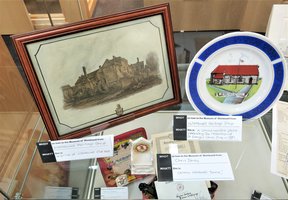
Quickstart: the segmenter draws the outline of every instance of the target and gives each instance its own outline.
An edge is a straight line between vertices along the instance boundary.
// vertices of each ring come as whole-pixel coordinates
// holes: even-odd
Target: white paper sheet
[[[201,152],[199,145],[197,141],[187,141],[173,140],[173,132],[162,132],[164,133],[159,133],[151,134],[151,138],[153,142],[153,150],[156,158],[156,154],[159,153],[170,153],[170,149],[169,145],[172,144],[176,144],[178,149],[178,153],[197,153]]]
[[[182,182],[161,182],[155,181],[155,185],[157,193],[158,199],[207,199],[211,199],[209,194],[208,189],[204,181]]]
[[[267,26],[266,35],[278,48],[283,54],[286,60],[287,63],[288,61],[288,4],[274,4],[270,15],[269,21]],[[288,90],[288,84],[286,84],[285,90]],[[286,82],[288,78],[286,74]]]
[[[273,110],[272,131],[272,144],[271,165],[271,171],[272,173],[285,178],[287,179],[288,177],[288,125],[287,127],[288,121],[288,103],[280,101],[274,106]]]

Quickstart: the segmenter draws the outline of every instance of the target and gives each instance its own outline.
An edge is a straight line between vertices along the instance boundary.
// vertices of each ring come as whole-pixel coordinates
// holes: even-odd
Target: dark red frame
[[[136,10],[88,20],[48,29],[44,30],[36,31],[30,33],[15,35],[12,38],[24,70],[26,76],[35,100],[51,140],[81,137],[92,133],[90,129],[93,126],[93,130],[100,131],[105,129],[128,121],[176,104],[181,103],[181,98],[179,86],[179,80],[175,52],[172,26],[170,12],[169,4],[161,4]],[[167,50],[170,68],[172,84],[173,88],[174,98],[136,111],[132,113],[122,115],[118,117],[82,129],[77,131],[73,131],[64,135],[59,135],[43,93],[41,87],[25,46],[26,44],[44,40],[47,39],[93,29],[120,23],[139,19],[151,16],[158,15],[162,15],[165,33],[165,37],[167,46]]]

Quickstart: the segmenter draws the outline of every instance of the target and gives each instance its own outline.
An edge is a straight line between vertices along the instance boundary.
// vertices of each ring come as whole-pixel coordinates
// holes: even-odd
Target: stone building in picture
[[[62,89],[64,98],[64,102],[70,104],[76,103],[84,99],[90,98],[96,95],[101,95],[115,91],[122,91],[128,88],[136,89],[142,86],[143,82],[148,80],[154,77],[159,77],[159,69],[158,65],[154,66],[149,66],[144,64],[144,61],[139,61],[138,57],[134,64],[129,64],[126,58],[118,57],[113,56],[112,60],[106,59],[102,65],[97,70],[87,73],[85,65],[82,68],[84,73],[80,75],[76,81],[74,86],[68,85],[62,86]]]

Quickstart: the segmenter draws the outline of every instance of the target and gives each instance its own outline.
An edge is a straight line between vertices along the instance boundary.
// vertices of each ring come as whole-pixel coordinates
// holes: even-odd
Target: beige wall
[[[236,29],[259,32],[265,32],[271,10],[273,4],[287,3],[287,0],[205,0],[144,0],[144,5],[147,6],[168,2],[170,3],[173,26],[175,31],[185,30],[186,31],[211,30],[231,30]],[[0,34],[12,34],[33,31],[33,26],[29,18],[24,2],[21,0],[0,0]],[[90,18],[91,16],[91,12],[88,8],[87,0],[60,0],[60,3],[66,22],[74,22]]]
[[[272,6],[274,4],[284,3],[284,0],[144,0],[144,5],[146,6],[169,2],[170,4],[172,18],[173,28],[176,31],[184,30],[185,31],[217,30],[240,30],[260,32],[265,32]]]
[[[88,19],[91,17],[93,12],[96,5],[97,0],[91,0],[89,5],[87,1],[88,0],[59,0],[63,14],[64,14],[66,22],[75,22],[83,20]]]
[[[28,32],[33,30],[33,26],[30,20],[23,0],[0,0],[0,34],[12,34]]]
[[[66,0],[59,0],[61,7],[63,13],[65,17],[65,21],[70,22],[74,22],[82,20],[81,13],[79,7],[78,1]]]
[[[282,0],[248,0],[246,4],[245,11],[242,19],[241,24],[239,29],[242,30],[246,31],[265,32],[268,22],[270,14],[271,13],[273,4],[277,4],[284,3],[284,1]]]

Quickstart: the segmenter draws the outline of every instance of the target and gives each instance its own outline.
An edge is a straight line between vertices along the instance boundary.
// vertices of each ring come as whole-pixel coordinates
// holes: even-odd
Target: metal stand
[[[22,194],[19,192],[17,192],[14,197],[15,200],[19,200],[22,199]]]
[[[11,199],[6,192],[4,192],[0,187],[0,194],[2,194],[3,195],[5,200],[11,200]]]

